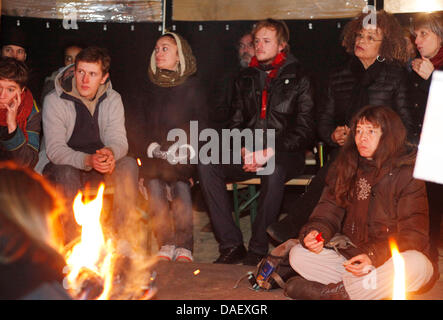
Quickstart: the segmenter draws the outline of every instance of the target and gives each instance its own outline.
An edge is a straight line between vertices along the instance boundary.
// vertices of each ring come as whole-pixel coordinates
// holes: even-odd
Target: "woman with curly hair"
[[[411,124],[407,86],[408,76],[406,71],[403,67],[409,58],[406,48],[403,29],[394,16],[381,10],[376,12],[376,19],[371,20],[369,15],[363,13],[346,25],[342,34],[342,44],[351,56],[348,62],[331,73],[320,92],[317,110],[318,136],[325,144],[330,157],[329,164],[334,159],[340,147],[343,146],[349,134],[349,122],[353,115],[366,105],[385,105],[397,112],[405,125],[409,134]],[[318,201],[324,186],[328,165],[318,171],[308,189],[293,207],[297,209],[293,211],[284,219],[268,227],[267,233],[275,240],[282,242],[297,236],[301,226],[308,218]]]
[[[410,126],[410,118],[408,110],[407,93],[407,74],[402,67],[409,59],[401,26],[393,15],[381,10],[376,12],[376,24],[366,23],[368,14],[362,14],[346,25],[343,36],[343,45],[351,56],[348,62],[330,75],[329,80],[325,94],[320,101],[319,128],[319,136],[328,146],[333,147],[343,146],[349,131],[349,122],[353,115],[365,105],[387,105],[397,112],[408,130]]]
[[[292,248],[289,255],[291,267],[300,275],[289,279],[284,293],[295,299],[343,299],[374,300],[390,298],[393,291],[394,268],[390,250],[390,241],[394,240],[405,262],[405,292],[415,292],[433,284],[438,276],[438,267],[430,261],[430,246],[428,232],[428,210],[425,183],[412,177],[416,152],[406,141],[406,130],[399,116],[390,108],[382,106],[367,106],[359,111],[350,122],[350,135],[329,171],[325,189],[307,224],[302,229],[299,236],[300,243]],[[340,245],[335,251],[330,248],[334,241],[330,241],[338,232],[348,245]]]

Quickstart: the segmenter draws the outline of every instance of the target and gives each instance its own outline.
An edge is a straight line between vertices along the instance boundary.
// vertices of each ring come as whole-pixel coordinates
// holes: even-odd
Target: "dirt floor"
[[[155,299],[160,300],[258,300],[287,300],[282,289],[277,289],[267,292],[253,290],[246,279],[240,282],[237,288],[233,288],[239,279],[249,271],[254,271],[255,267],[240,265],[224,265],[211,263],[218,257],[218,245],[212,232],[201,231],[207,229],[209,220],[206,212],[194,211],[194,263],[159,262],[155,267],[157,274],[157,282],[158,292]],[[443,300],[443,274],[441,274],[440,279],[431,290],[423,294],[407,297],[416,300]],[[248,215],[240,219],[240,223],[246,246],[250,235],[250,220]],[[440,248],[440,272],[443,273],[443,236]],[[154,238],[152,245],[152,251],[154,254],[158,248]],[[196,276],[195,271],[199,272]]]

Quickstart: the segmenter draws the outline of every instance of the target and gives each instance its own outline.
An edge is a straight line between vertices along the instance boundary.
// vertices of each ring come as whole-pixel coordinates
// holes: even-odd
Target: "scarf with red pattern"
[[[23,132],[27,141],[28,137],[26,131],[27,120],[32,111],[33,103],[33,97],[31,91],[26,88],[21,94],[21,103],[18,108],[16,121],[18,126]],[[6,119],[6,109],[0,109],[0,126],[7,126]]]
[[[261,70],[265,71],[269,71],[266,78],[264,87],[262,93],[262,102],[261,107],[260,118],[263,119],[266,117],[266,113],[268,93],[269,87],[271,82],[276,76],[280,67],[283,65],[286,60],[286,55],[284,52],[280,52],[274,59],[271,64],[260,64],[255,55],[250,61],[249,67],[255,67]]]
[[[439,70],[442,66],[443,68],[443,47],[441,47],[436,55],[432,58],[429,60],[431,61],[433,65],[435,70]]]

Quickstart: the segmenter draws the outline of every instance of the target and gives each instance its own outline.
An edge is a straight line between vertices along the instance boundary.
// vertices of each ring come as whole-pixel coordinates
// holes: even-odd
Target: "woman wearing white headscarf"
[[[147,148],[156,143],[161,151],[167,151],[175,142],[167,141],[167,134],[174,129],[181,129],[189,135],[190,121],[198,120],[205,102],[204,94],[195,74],[197,70],[196,60],[187,41],[177,34],[168,32],[160,37],[151,56],[148,72],[149,80],[144,83],[140,91],[137,106],[140,132],[136,142],[139,158],[144,159],[140,173],[141,181],[147,189],[152,225],[160,247],[158,254],[160,258],[170,261],[193,261],[193,234],[192,211],[191,188],[195,165],[191,165],[189,159],[182,163],[173,164],[171,159],[162,159],[156,158],[146,159]]]

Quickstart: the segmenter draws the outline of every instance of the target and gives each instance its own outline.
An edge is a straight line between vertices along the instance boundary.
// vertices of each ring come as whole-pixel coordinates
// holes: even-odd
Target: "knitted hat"
[[[26,37],[26,34],[19,28],[12,28],[5,30],[3,29],[1,33],[1,41],[2,47],[6,45],[15,45],[21,47],[25,49],[25,51],[28,49],[28,45]]]

